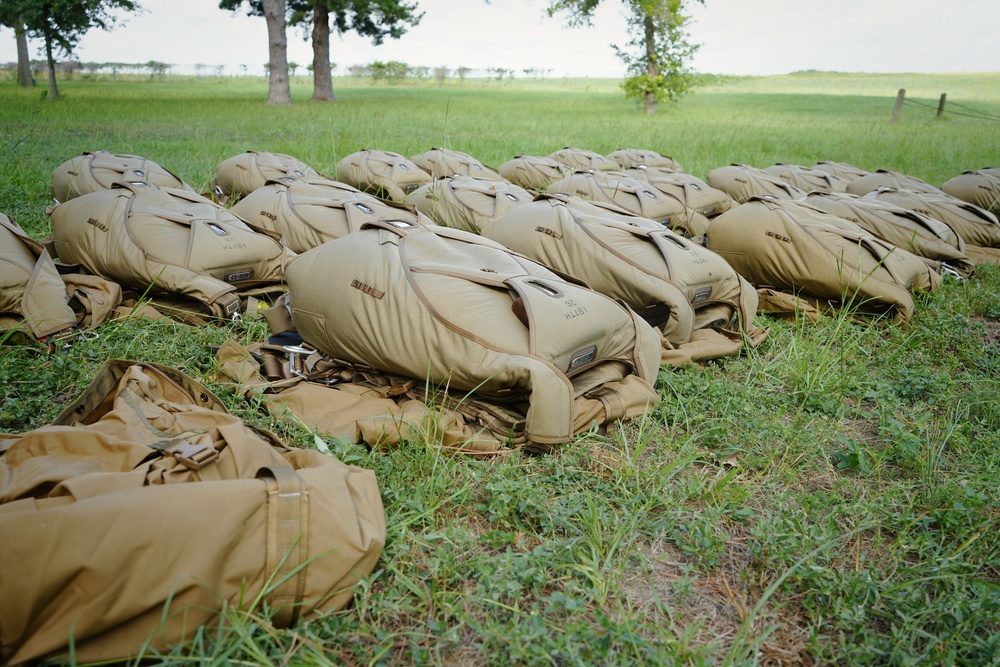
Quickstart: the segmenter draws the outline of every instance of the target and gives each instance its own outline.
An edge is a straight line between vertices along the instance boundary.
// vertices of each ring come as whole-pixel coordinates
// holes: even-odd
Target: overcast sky
[[[739,74],[778,74],[807,69],[859,72],[1000,72],[1000,50],[995,33],[1000,22],[1000,0],[707,0],[706,6],[692,5],[691,41],[704,44],[692,64],[700,72]],[[627,42],[625,17],[619,0],[608,0],[599,8],[593,29],[565,29],[563,19],[545,16],[546,0],[416,0],[426,16],[400,40],[388,40],[379,48],[354,35],[333,36],[331,58],[340,69],[377,60],[399,60],[412,65],[482,68],[545,69],[548,76],[620,76],[623,70],[610,45]],[[127,15],[126,23],[109,32],[94,30],[85,35],[75,54],[81,62],[143,62],[154,60],[177,65],[177,71],[192,72],[196,64],[234,74],[245,64],[250,72],[262,72],[267,55],[265,20],[219,10],[217,0],[139,0],[145,12]],[[304,66],[311,62],[311,49],[298,30],[289,30],[289,60]],[[0,28],[0,63],[17,60],[13,31]],[[32,42],[32,57],[39,57],[36,42]]]

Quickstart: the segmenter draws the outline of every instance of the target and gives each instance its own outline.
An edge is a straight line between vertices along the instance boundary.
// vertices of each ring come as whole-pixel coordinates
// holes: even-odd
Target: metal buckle
[[[188,442],[183,442],[165,450],[169,453],[178,461],[190,469],[195,470],[199,470],[206,465],[215,461],[219,456],[218,451],[211,447],[204,445],[198,445]]]
[[[963,282],[965,279],[959,272],[943,261],[940,266],[941,266],[941,272],[942,276],[947,276],[955,278],[958,282]]]
[[[300,345],[286,345],[281,348],[288,354],[288,370],[290,374],[304,378],[308,378],[307,374],[297,368],[298,355],[302,355],[307,356],[312,354],[313,350]]]

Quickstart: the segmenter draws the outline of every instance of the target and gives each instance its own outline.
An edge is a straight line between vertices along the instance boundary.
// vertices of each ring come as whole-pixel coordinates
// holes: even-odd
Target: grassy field
[[[274,631],[262,617],[230,613],[228,630],[206,632],[162,659],[181,664],[348,664],[979,665],[1000,662],[1000,272],[986,267],[973,279],[923,297],[909,326],[862,325],[831,317],[814,324],[767,321],[772,335],[758,351],[698,368],[662,369],[656,386],[662,400],[645,419],[564,445],[549,456],[511,454],[484,461],[450,457],[416,441],[386,453],[331,441],[338,458],[376,471],[388,516],[388,542],[381,560],[348,609],[292,630]],[[605,153],[628,146],[670,153],[695,176],[736,161],[758,166],[837,159],[866,169],[893,168],[938,184],[966,169],[1000,165],[1000,122],[907,105],[898,125],[889,122],[897,88],[935,107],[939,93],[979,113],[1000,117],[997,75],[867,75],[799,73],[713,84],[649,118],[606,82],[564,81],[523,85],[388,87],[339,82],[337,104],[311,105],[309,84],[296,83],[293,108],[267,108],[261,80],[60,83],[65,98],[53,104],[6,81],[0,86],[0,208],[38,238],[48,233],[48,187],[54,167],[88,149],[132,153],[154,159],[197,187],[207,186],[219,161],[250,148],[288,153],[331,175],[339,158],[366,146],[414,154],[438,145],[465,151],[494,166],[519,154],[545,154],[569,144]],[[263,415],[214,380],[207,345],[265,337],[261,324],[191,329],[174,324],[133,322],[106,326],[99,337],[47,356],[26,345],[0,350],[0,430],[18,432],[48,423],[109,356],[168,363],[204,381],[246,420],[273,429],[294,446],[313,447],[313,434]]]

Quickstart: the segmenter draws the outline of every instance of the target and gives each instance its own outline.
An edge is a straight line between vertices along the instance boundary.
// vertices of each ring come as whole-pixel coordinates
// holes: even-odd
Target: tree
[[[313,101],[334,101],[330,55],[331,22],[338,33],[354,31],[363,36],[370,37],[375,45],[381,44],[386,37],[398,38],[404,34],[408,28],[417,24],[424,14],[417,12],[417,4],[408,4],[403,0],[287,0],[287,22],[293,26],[311,26],[311,38],[313,53],[312,67],[314,87]],[[235,10],[246,3],[249,16],[260,16],[263,12],[264,0],[220,0],[219,7],[223,9]]]
[[[118,22],[113,12],[119,9],[133,12],[141,7],[132,0],[3,0],[0,10],[0,22],[4,25],[21,24],[28,37],[42,39],[47,62],[50,99],[57,99],[59,94],[56,82],[55,54],[60,51],[68,57],[84,34],[93,27],[109,30]]]
[[[24,87],[35,87],[35,82],[31,70],[26,31],[23,22],[19,17],[14,28],[17,43],[18,65],[18,83]]]
[[[288,106],[292,104],[287,58],[286,11],[286,0],[262,0],[262,11],[267,25],[269,54],[269,61],[268,74],[269,80],[267,104]]]
[[[628,75],[622,86],[627,97],[642,100],[647,115],[655,114],[657,102],[676,101],[693,86],[693,79],[688,63],[700,45],[690,43],[687,29],[691,19],[685,12],[688,0],[622,0],[629,12],[628,28],[631,39],[624,49],[613,45],[618,56],[626,66]],[[593,14],[601,0],[550,0],[549,16],[566,12],[571,27],[591,24]],[[703,5],[705,0],[695,0]]]

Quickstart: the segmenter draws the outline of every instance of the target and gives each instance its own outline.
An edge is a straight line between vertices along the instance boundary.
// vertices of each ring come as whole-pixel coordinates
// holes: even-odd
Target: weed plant
[[[187,645],[145,657],[168,664],[343,664],[974,665],[997,664],[1000,647],[1000,270],[983,266],[972,281],[946,280],[940,292],[920,297],[915,317],[906,327],[826,316],[816,323],[758,319],[772,331],[762,348],[703,366],[661,370],[656,386],[661,400],[644,418],[577,439],[542,457],[513,452],[486,460],[458,457],[413,440],[388,453],[329,438],[331,453],[377,474],[387,514],[388,540],[377,569],[360,584],[350,607],[287,630],[274,629],[265,613],[226,609],[220,628],[202,628]],[[614,92],[554,89],[339,87],[337,104],[309,104],[307,86],[297,85],[292,109],[266,108],[262,84],[65,82],[61,102],[42,102],[37,92],[0,85],[0,210],[13,216],[36,238],[47,234],[48,183],[54,167],[86,150],[144,154],[203,189],[221,160],[251,148],[289,153],[332,176],[339,158],[368,146],[412,155],[437,145],[462,150],[494,166],[519,154],[545,154],[569,144],[606,153],[621,147],[649,148],[672,155],[696,176],[733,161],[763,166],[837,159],[866,169],[893,168],[938,184],[955,174],[995,162],[1000,129],[985,120],[905,116],[898,125],[889,124],[896,82],[877,96],[850,92],[871,82],[841,75],[835,95],[786,91],[787,77],[718,83],[649,119]],[[246,421],[273,430],[292,446],[315,447],[315,433],[270,415],[216,381],[209,347],[232,337],[246,343],[264,339],[262,324],[193,328],[170,322],[133,321],[101,327],[99,334],[48,354],[34,345],[7,344],[0,351],[0,430],[14,433],[46,424],[83,388],[108,356],[169,364],[203,381]],[[823,87],[826,74],[795,74],[799,86]],[[1000,99],[976,99],[986,110],[1000,113]]]

